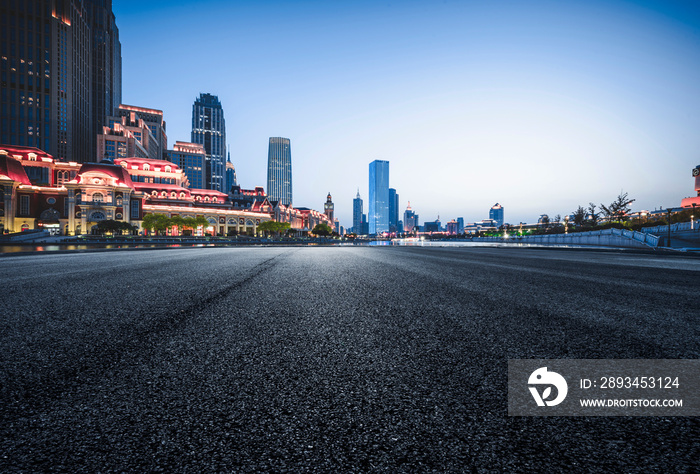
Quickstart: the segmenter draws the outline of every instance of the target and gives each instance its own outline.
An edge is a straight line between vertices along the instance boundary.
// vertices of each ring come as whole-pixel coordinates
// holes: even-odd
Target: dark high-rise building
[[[290,142],[289,138],[275,137],[269,138],[268,159],[267,187],[268,199],[271,201],[278,201],[284,205],[288,205],[292,203],[292,172]]]
[[[502,206],[497,202],[489,211],[489,218],[496,222],[496,227],[500,228],[504,223],[504,210]]]
[[[0,143],[37,147],[61,160],[82,162],[91,161],[94,155],[94,138],[95,132],[90,105],[91,95],[91,68],[90,27],[84,2],[78,0],[68,1],[41,1],[3,0],[0,16]]]
[[[205,168],[205,175],[206,189],[212,189],[224,192],[228,192],[225,188],[226,135],[224,115],[222,106],[217,96],[203,92],[193,105],[191,142],[204,145],[206,155]]]
[[[95,161],[96,138],[107,115],[112,113],[111,107],[121,99],[121,48],[110,0],[45,0],[39,1],[3,0],[0,15],[0,143],[37,147],[59,160],[81,162]],[[98,101],[105,106],[96,107]]]
[[[369,164],[369,210],[368,214],[369,228],[369,234],[377,234],[389,231],[389,161],[375,160]]]
[[[237,181],[235,168],[231,160],[230,155],[230,151],[228,154],[228,159],[225,166],[225,188],[227,189],[223,192],[230,193],[233,186],[237,186]]]
[[[108,117],[115,113],[115,109],[121,104],[122,94],[122,71],[121,48],[118,30],[112,8],[112,0],[85,0],[90,26],[92,70],[92,85],[91,101],[93,121],[95,125],[95,134],[101,134],[103,126],[108,126]],[[162,155],[157,159],[162,159]]]
[[[353,200],[353,232],[357,234],[362,234],[363,212],[363,201],[361,197],[358,188],[357,196]]]
[[[398,227],[399,215],[399,196],[394,188],[389,188],[389,232],[397,232]]]

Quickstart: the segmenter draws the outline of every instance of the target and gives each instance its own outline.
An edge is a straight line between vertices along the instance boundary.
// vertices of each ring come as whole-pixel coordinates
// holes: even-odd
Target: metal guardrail
[[[660,238],[655,235],[624,229],[611,228],[602,230],[565,234],[554,234],[532,235],[512,238],[512,241],[517,242],[547,243],[554,244],[570,244],[593,245],[593,242],[584,242],[592,238],[599,238],[608,235],[630,240],[654,248],[658,247]],[[503,241],[503,238],[494,237],[484,241]]]
[[[646,233],[659,233],[668,232],[669,225],[661,225],[659,226],[642,228],[641,232]],[[671,232],[694,230],[691,227],[691,222],[685,222],[681,223],[671,224]]]

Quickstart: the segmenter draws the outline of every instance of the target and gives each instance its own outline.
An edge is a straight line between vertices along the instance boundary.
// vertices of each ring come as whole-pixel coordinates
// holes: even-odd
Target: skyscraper
[[[394,188],[389,188],[389,228],[390,232],[397,232],[398,227],[399,215],[399,196]]]
[[[353,200],[353,232],[357,234],[362,234],[362,226],[363,218],[362,220],[363,212],[363,201],[361,197],[358,188],[357,196]]]
[[[368,216],[369,226],[369,234],[377,234],[389,231],[389,162],[382,160],[375,160],[369,164],[369,212]]]
[[[122,94],[122,69],[121,46],[119,38],[119,33],[112,10],[112,0],[85,0],[85,5],[87,9],[91,30],[92,88],[91,101],[93,121],[96,127],[93,135],[102,133],[102,127],[108,125],[108,117],[115,113],[115,109],[121,104]]]
[[[237,181],[235,167],[231,161],[230,154],[230,150],[228,154],[228,159],[225,165],[225,188],[224,192],[230,193],[232,187],[237,185]]]
[[[497,202],[489,211],[489,218],[494,220],[496,223],[496,225],[499,229],[504,223],[504,210],[502,206]]]
[[[206,188],[225,192],[225,172],[226,136],[224,115],[222,106],[217,96],[210,94],[201,93],[199,98],[193,103],[191,142],[204,145],[206,155],[205,166],[205,178]]]
[[[413,232],[418,230],[419,224],[419,216],[411,208],[410,202],[409,200],[407,208],[404,213],[404,220],[403,222],[404,232],[409,233]]]
[[[3,2],[0,17],[0,81],[1,86],[0,143],[40,148],[59,160],[82,162],[93,161],[95,150],[94,144],[96,132],[90,105],[91,95],[91,56],[90,25],[85,2],[77,0],[32,2],[12,0]]]
[[[267,187],[268,199],[271,201],[278,201],[284,205],[288,205],[292,203],[292,171],[290,141],[288,138],[276,137],[269,137],[268,160]]]

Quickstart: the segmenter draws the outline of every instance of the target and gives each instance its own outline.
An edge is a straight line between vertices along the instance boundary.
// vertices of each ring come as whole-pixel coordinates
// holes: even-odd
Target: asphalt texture
[[[523,358],[700,358],[700,259],[619,252],[486,248],[317,247],[313,248],[216,248],[155,250],[2,257],[0,339],[0,472],[393,472],[536,471],[697,472],[700,459],[700,422],[699,418],[565,417],[509,417],[507,413],[507,360]]]

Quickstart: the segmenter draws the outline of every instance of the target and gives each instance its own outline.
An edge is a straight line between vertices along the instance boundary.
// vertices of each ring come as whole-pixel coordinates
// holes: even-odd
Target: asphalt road
[[[700,421],[696,418],[638,418],[508,417],[507,412],[507,360],[522,358],[700,358],[700,259],[612,252],[487,248],[480,249],[319,247],[291,248],[177,249],[2,257],[0,339],[0,471],[127,472],[345,471],[572,471],[677,472],[697,470],[700,457]]]

